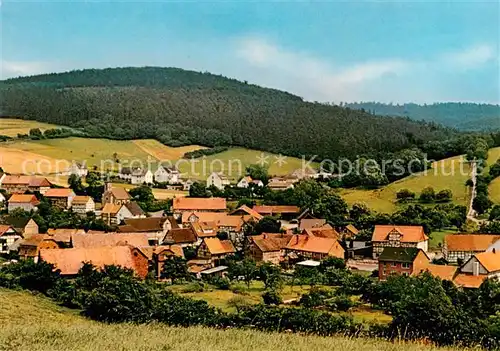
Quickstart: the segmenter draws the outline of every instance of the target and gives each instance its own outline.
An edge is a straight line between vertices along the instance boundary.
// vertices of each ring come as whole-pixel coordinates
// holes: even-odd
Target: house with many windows
[[[416,247],[385,247],[378,258],[379,268],[379,279],[384,280],[391,275],[411,275],[415,272],[420,272],[428,266],[429,262],[429,258],[425,252],[421,249]]]
[[[411,226],[389,225],[376,225],[372,237],[373,254],[373,259],[377,259],[386,247],[397,248],[412,248],[410,247],[421,249],[426,253],[428,250],[428,243],[429,239],[425,233],[422,226]]]
[[[443,256],[447,262],[455,264],[462,264],[472,257],[473,255],[487,251],[495,243],[500,241],[500,235],[480,234],[451,234],[445,236],[443,247]]]

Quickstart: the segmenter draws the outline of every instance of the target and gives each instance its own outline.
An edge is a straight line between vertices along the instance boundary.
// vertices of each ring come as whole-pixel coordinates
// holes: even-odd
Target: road
[[[471,197],[469,205],[469,207],[467,215],[467,219],[468,219],[477,223],[480,221],[476,218],[476,212],[473,208],[473,202],[477,194],[476,186],[477,180],[477,162],[473,161],[471,161],[472,169],[471,174],[472,184],[473,182],[471,193]]]

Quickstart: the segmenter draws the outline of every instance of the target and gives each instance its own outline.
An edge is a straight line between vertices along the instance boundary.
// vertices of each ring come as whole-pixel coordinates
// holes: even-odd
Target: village
[[[139,278],[153,277],[161,281],[173,279],[164,270],[165,263],[177,258],[176,263],[184,265],[192,279],[206,280],[227,275],[229,260],[251,260],[257,264],[272,264],[287,272],[293,272],[296,267],[318,267],[324,259],[336,258],[343,261],[350,270],[373,275],[382,281],[393,275],[415,276],[427,272],[436,277],[453,282],[458,288],[477,289],[487,279],[500,279],[500,235],[464,234],[450,234],[445,236],[441,250],[429,251],[429,239],[422,226],[376,224],[371,235],[371,240],[359,236],[359,230],[352,224],[336,226],[314,215],[310,209],[292,205],[244,205],[230,209],[224,197],[174,197],[168,211],[146,212],[124,188],[105,183],[100,203],[89,196],[76,195],[71,188],[56,187],[44,177],[1,174],[0,179],[0,201],[4,206],[0,229],[0,254],[9,259],[4,264],[18,260],[43,261],[54,265],[62,276],[74,277],[86,262],[100,268],[111,265],[132,269]],[[86,230],[72,226],[53,228],[41,231],[33,217],[19,215],[36,213],[42,201],[54,208],[84,217],[91,214],[106,224],[106,230]],[[190,187],[194,182],[182,182],[178,170],[160,166],[155,173],[134,169],[122,169],[118,176],[131,184],[139,186],[159,182]],[[295,172],[288,177],[270,178],[266,185],[273,191],[288,189],[304,179],[318,179],[318,173],[312,172]],[[230,180],[221,174],[213,173],[208,176],[206,187],[221,189],[231,186]],[[263,188],[264,183],[247,175],[232,185],[238,188]],[[85,178],[89,170],[76,162],[67,172],[73,176]]]

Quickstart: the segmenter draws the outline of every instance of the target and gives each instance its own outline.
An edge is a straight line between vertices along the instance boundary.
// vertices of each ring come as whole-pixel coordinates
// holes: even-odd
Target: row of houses
[[[500,280],[500,253],[496,248],[483,252],[474,254],[460,266],[431,264],[428,256],[421,248],[385,248],[378,259],[379,265],[379,279],[384,280],[391,275],[417,275],[424,272],[428,272],[432,275],[444,280],[448,280],[453,282],[458,286],[465,288],[478,288],[485,280],[492,279]]]

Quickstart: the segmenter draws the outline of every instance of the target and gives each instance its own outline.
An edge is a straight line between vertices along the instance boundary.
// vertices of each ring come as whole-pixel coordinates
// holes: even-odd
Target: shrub
[[[283,301],[279,293],[275,290],[268,290],[263,293],[262,297],[264,304],[269,305],[278,305],[282,303]]]
[[[398,200],[402,202],[412,200],[415,198],[416,194],[408,189],[402,189],[397,192],[396,197]]]
[[[195,282],[193,283],[192,283],[183,288],[182,291],[184,293],[199,293],[204,291],[205,290],[205,286],[203,283],[199,282]]]
[[[449,189],[445,189],[440,191],[436,194],[436,201],[441,202],[447,202],[452,200],[453,196],[453,194],[451,190]]]
[[[434,189],[431,187],[427,187],[422,190],[422,191],[419,198],[421,202],[428,203],[430,203],[434,201],[436,196],[435,193]]]
[[[216,287],[221,290],[229,290],[231,286],[231,284],[230,280],[226,277],[213,277],[209,282],[210,284],[215,286]]]

